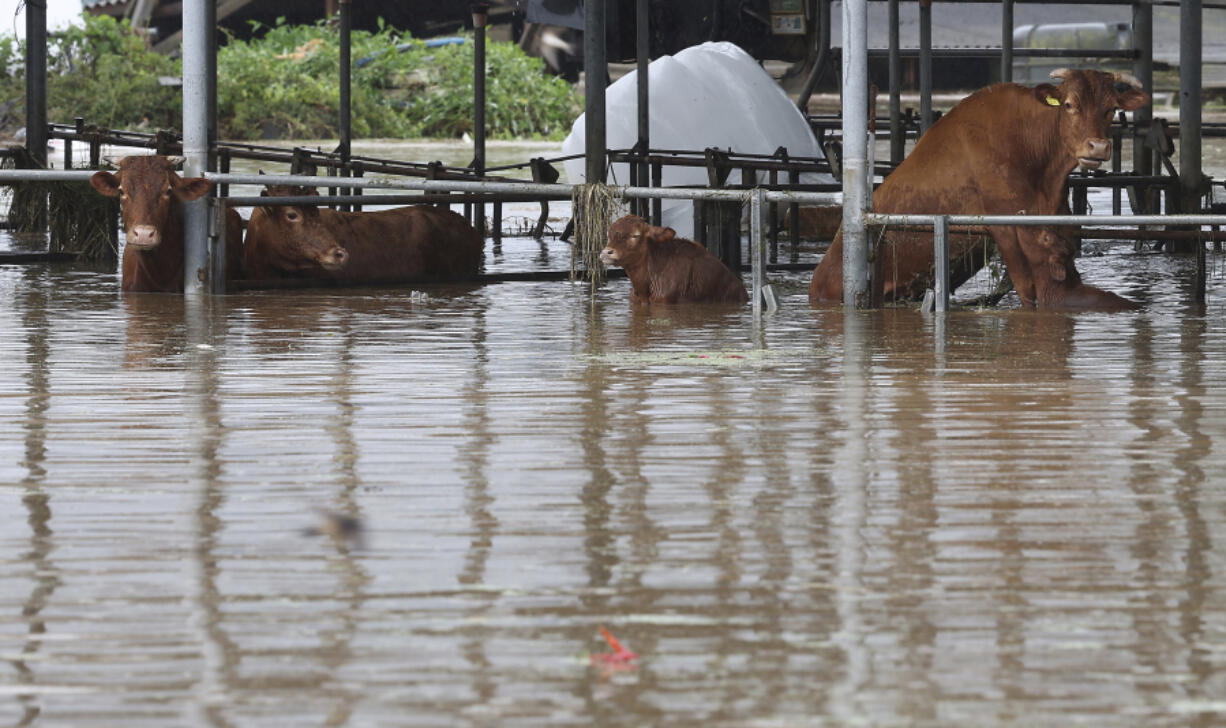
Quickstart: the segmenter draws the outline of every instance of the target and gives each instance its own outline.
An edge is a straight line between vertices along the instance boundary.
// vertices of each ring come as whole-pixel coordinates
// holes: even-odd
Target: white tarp
[[[650,92],[650,138],[652,149],[700,151],[711,147],[745,153],[772,154],[783,145],[791,156],[818,157],[823,156],[805,118],[783,90],[749,54],[730,42],[708,42],[653,61],[649,66]],[[607,145],[610,149],[630,149],[637,141],[637,72],[628,73],[606,89]],[[664,200],[663,223],[692,238],[692,202]],[[664,167],[663,186],[707,185],[706,168]],[[584,115],[580,115],[562,146],[563,155],[582,154],[585,149]],[[573,183],[585,182],[585,162],[581,158],[564,162],[567,179]],[[615,164],[606,183],[624,185],[629,183],[628,164]],[[740,183],[740,170],[729,175],[729,183]],[[817,181],[806,174],[805,182]]]

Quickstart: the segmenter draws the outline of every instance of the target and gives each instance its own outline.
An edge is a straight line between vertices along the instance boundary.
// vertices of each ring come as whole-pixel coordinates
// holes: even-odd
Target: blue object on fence
[[[457,45],[465,43],[468,38],[462,37],[439,37],[423,41],[426,48],[435,48],[450,45]],[[389,51],[385,50],[374,54],[369,55],[357,60],[354,64],[355,67],[360,68],[372,62],[380,55]],[[394,50],[397,52],[404,52],[416,45],[412,42],[409,42],[396,45]]]

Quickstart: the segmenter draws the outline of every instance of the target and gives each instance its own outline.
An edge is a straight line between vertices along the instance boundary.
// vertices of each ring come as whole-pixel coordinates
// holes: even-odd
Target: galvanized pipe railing
[[[949,259],[950,226],[1068,226],[1099,227],[1113,225],[1136,225],[1217,226],[1226,225],[1226,215],[1194,214],[1150,215],[952,215],[865,213],[865,225],[931,227],[934,231],[935,280],[934,285],[936,312],[947,311],[950,294],[948,259]],[[1198,278],[1198,295],[1203,297],[1203,282]],[[1203,245],[1197,255],[1204,256]]]
[[[948,258],[948,231],[950,226],[989,226],[993,225],[1106,227],[1116,225],[1226,226],[1226,215],[1197,214],[1175,215],[969,215],[895,214],[866,212],[864,216],[865,225],[918,226],[928,228],[944,225],[945,235],[934,234],[934,253],[938,260]],[[738,201],[752,205],[750,230],[754,309],[757,314],[765,301],[768,312],[773,305],[764,275],[766,242],[762,222],[761,205],[769,202],[826,205],[842,204],[842,194],[761,189],[747,190],[647,187],[612,187],[611,192],[618,197],[629,198]],[[573,189],[570,185],[521,182],[430,180],[367,177],[350,179],[346,184],[355,188],[377,188],[431,192],[457,192],[507,194],[529,197],[570,198]],[[245,185],[287,184],[321,187],[335,185],[335,178],[323,176],[266,175],[205,173],[205,177],[218,184]],[[86,181],[93,173],[87,170],[0,170],[0,185],[23,181]],[[290,198],[227,197],[230,204],[287,204]],[[302,200],[323,203],[327,197],[311,197]],[[948,293],[948,282],[942,287]]]

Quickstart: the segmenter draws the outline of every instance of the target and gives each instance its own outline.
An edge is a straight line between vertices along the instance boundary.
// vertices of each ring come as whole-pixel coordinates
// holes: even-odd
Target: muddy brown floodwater
[[[1050,314],[1013,310],[959,310],[938,318],[903,309],[853,314],[807,306],[807,274],[776,275],[784,305],[760,324],[745,310],[664,308],[631,314],[626,280],[613,280],[590,301],[585,286],[566,283],[242,293],[198,302],[168,295],[119,295],[117,273],[46,265],[0,266],[0,724],[92,726],[685,726],[1217,726],[1226,718],[1226,287],[1216,258],[1206,308],[1189,305],[1190,259],[1093,245],[1079,263],[1087,281],[1144,301],[1144,310],[1119,314]],[[488,270],[565,269],[567,245],[512,238],[486,256]],[[361,538],[329,537],[321,512],[360,518]],[[638,657],[606,660],[602,625]]]

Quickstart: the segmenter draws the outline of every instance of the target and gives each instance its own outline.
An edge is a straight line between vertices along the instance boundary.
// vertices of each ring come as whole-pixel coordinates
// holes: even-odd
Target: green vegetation
[[[90,16],[83,27],[72,26],[49,37],[47,52],[47,90],[49,119],[54,122],[71,123],[74,117],[83,116],[89,123],[118,128],[149,126],[160,128],[178,128],[181,112],[181,93],[178,89],[159,85],[158,76],[179,76],[179,62],[147,50],[143,39],[126,25],[106,16]],[[0,38],[0,90],[8,110],[5,126],[24,125],[24,43],[11,36]]]
[[[329,25],[291,26],[279,23],[273,27],[261,27],[262,37],[251,41],[231,39],[218,52],[218,111],[221,137],[229,139],[292,138],[333,138],[338,135],[339,97],[339,43],[337,30]],[[51,122],[70,123],[76,115],[107,129],[178,128],[181,114],[181,90],[159,84],[158,76],[179,77],[181,62],[153,53],[125,22],[102,16],[85,16],[85,24],[51,36],[48,46],[48,111]],[[471,42],[433,48],[388,27],[373,33],[356,31],[351,35],[353,65],[351,94],[352,132],[355,137],[457,137],[472,130],[473,52]],[[580,109],[574,90],[564,81],[546,74],[541,60],[527,56],[513,44],[490,42],[487,47],[487,133],[494,138],[562,138]],[[0,122],[9,127],[19,126],[24,94],[24,41],[0,36],[0,93],[10,111]]]

